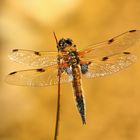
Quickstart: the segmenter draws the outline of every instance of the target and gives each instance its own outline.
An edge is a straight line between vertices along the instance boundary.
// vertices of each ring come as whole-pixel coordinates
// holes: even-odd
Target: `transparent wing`
[[[91,64],[89,64],[88,68],[88,72],[85,74],[82,75],[86,77],[87,78],[91,78],[105,76],[119,71],[127,67],[132,64],[136,61],[136,56],[132,54],[131,54],[128,52],[124,52],[124,53],[116,55],[109,57],[105,57],[101,59],[103,60],[97,59],[91,60]]]
[[[127,32],[126,32],[111,39],[98,44],[93,45],[89,45],[92,47],[86,49],[79,52],[79,56],[82,61],[82,59],[84,60],[97,58],[101,58],[105,56],[109,56],[121,53],[122,52],[128,48],[135,45],[139,40],[140,42],[140,31],[138,30],[131,30]]]
[[[57,71],[57,65],[53,65],[55,66],[50,66],[46,68],[34,69],[28,70],[24,70],[13,72],[8,75],[7,74],[6,81],[7,83],[20,86],[39,86],[39,87],[43,86],[47,86],[54,85],[58,83],[57,73],[58,69]],[[72,81],[72,75],[68,75],[67,73],[63,72],[61,75],[61,83],[67,83],[71,81]]]
[[[31,66],[40,67],[44,67],[52,65],[57,64],[57,52],[40,52],[29,50],[14,49],[9,56],[9,58],[13,61],[23,64],[25,64]]]

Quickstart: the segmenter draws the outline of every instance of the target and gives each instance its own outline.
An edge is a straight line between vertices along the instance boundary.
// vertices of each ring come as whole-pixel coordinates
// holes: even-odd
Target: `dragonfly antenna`
[[[56,42],[57,46],[58,44],[58,42],[55,32],[53,32]]]

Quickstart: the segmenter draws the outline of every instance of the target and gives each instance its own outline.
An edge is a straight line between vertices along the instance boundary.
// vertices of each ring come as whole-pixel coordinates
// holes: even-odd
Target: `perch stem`
[[[58,87],[57,102],[57,108],[56,117],[55,132],[54,140],[58,140],[59,130],[60,116],[60,103],[61,99],[60,96],[61,98],[60,91],[60,87],[61,75],[60,60],[61,59],[59,53],[59,48],[58,51]],[[58,42],[57,38],[55,34],[55,32],[53,32],[57,45],[58,48]]]

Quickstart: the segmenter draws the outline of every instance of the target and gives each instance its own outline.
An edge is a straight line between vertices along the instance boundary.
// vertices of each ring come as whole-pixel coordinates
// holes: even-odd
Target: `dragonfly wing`
[[[139,40],[140,42],[140,30],[132,30],[128,31],[111,39],[98,44],[93,45],[89,45],[92,47],[86,49],[79,52],[79,56],[81,60],[83,59],[85,60],[97,58],[101,58],[105,56],[109,56],[121,53],[122,52],[128,48],[135,45]]]
[[[83,74],[86,78],[91,78],[104,76],[109,75],[113,73],[117,72],[127,67],[132,64],[136,61],[136,56],[132,54],[129,53],[129,52],[126,52],[112,56],[108,57],[104,57],[100,60],[101,59],[97,59],[91,60],[91,64],[89,64],[87,73]]]
[[[30,50],[14,49],[10,55],[9,54],[9,58],[13,61],[17,62],[18,63],[25,64],[31,66],[40,67],[44,67],[52,65],[57,64],[57,52],[39,52]]]
[[[56,85],[58,83],[58,79],[57,75],[58,71],[57,65],[52,65],[54,66],[50,66],[46,68],[35,69],[25,70],[17,71],[13,72],[8,75],[7,74],[6,81],[7,83],[20,86],[35,86],[40,87],[45,86]],[[61,83],[67,83],[71,81],[72,81],[72,75],[68,75],[67,73],[63,72],[61,75]]]

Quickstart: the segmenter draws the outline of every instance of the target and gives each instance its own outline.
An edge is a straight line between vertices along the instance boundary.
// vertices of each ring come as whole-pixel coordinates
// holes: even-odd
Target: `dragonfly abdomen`
[[[84,99],[82,86],[81,77],[80,68],[77,66],[79,65],[75,66],[72,68],[73,79],[72,83],[75,97],[77,107],[82,119],[83,124],[86,124],[85,108],[85,104]]]

